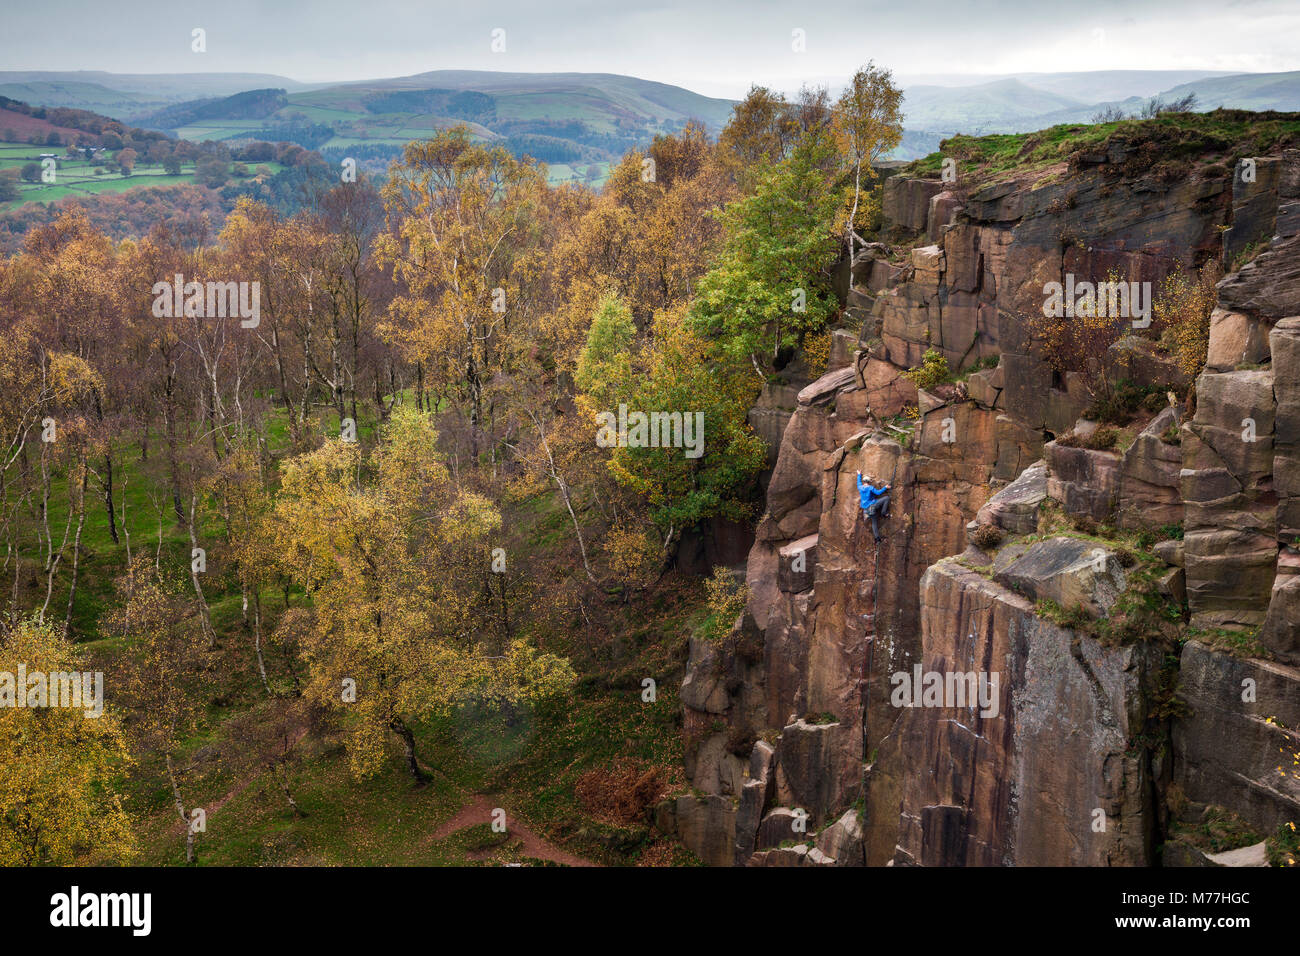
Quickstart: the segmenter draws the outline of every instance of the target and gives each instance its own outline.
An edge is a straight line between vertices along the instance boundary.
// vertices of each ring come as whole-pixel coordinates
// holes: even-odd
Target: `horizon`
[[[1061,18],[1057,10],[1065,5],[992,0],[977,23],[966,20],[967,5],[951,0],[934,4],[926,31],[917,31],[912,13],[885,7],[868,10],[845,0],[834,0],[814,10],[790,3],[767,4],[758,9],[730,0],[701,9],[670,0],[637,11],[613,10],[589,0],[566,0],[543,11],[512,2],[475,10],[403,0],[375,0],[359,18],[352,3],[336,0],[311,4],[295,0],[268,10],[254,0],[238,0],[218,13],[192,0],[176,4],[161,18],[138,0],[123,4],[110,20],[95,16],[87,0],[69,0],[67,15],[56,22],[34,7],[9,12],[10,28],[0,40],[0,61],[8,72],[70,72],[51,65],[51,56],[79,61],[79,72],[146,73],[262,73],[281,76],[309,85],[367,81],[448,69],[511,72],[611,73],[667,83],[709,96],[737,99],[754,83],[786,92],[806,83],[835,85],[869,59],[901,76],[1006,76],[1010,74],[1122,70],[1268,73],[1300,70],[1300,52],[1290,40],[1300,32],[1300,8],[1283,0],[1241,0],[1227,6],[1202,0],[1186,4],[1168,0],[1138,11],[1117,0],[1093,4],[1086,17]],[[206,51],[191,51],[191,30],[206,30]],[[1084,59],[1093,70],[1058,69]],[[792,35],[803,30],[803,51],[796,51]],[[494,30],[503,41],[493,53]]]
[[[737,101],[742,100],[749,87],[734,96],[717,95],[659,78],[632,73],[597,70],[500,70],[476,68],[440,67],[410,73],[342,79],[304,80],[291,74],[248,70],[126,71],[98,69],[0,69],[0,78],[9,74],[83,74],[113,77],[206,77],[251,76],[288,81],[306,87],[326,87],[390,82],[436,73],[481,73],[487,75],[617,77],[672,86],[709,98]],[[1133,69],[1111,68],[1091,70],[1025,71],[990,73],[894,74],[894,79],[903,88],[931,87],[957,89],[994,83],[1005,80],[1020,80],[1037,77],[1084,76],[1091,74],[1131,74],[1151,76],[1198,74],[1202,76],[1267,75],[1286,75],[1300,70],[1215,70],[1190,68],[1179,69]],[[800,85],[825,85],[834,93],[848,78],[822,76],[804,80]],[[787,95],[795,93],[800,86],[790,87],[773,87],[774,91]]]

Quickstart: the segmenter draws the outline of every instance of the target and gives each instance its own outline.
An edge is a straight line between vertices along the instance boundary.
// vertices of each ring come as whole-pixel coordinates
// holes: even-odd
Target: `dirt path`
[[[233,799],[240,795],[266,772],[264,768],[260,768],[233,786],[230,790],[206,807],[198,807],[194,809],[204,809],[205,817],[213,815]],[[305,726],[297,731],[289,749],[294,747],[308,734]],[[173,827],[173,834],[180,835],[185,834],[187,825],[179,820]]]
[[[526,826],[507,811],[507,825],[510,836],[519,840],[526,856],[571,866],[594,867],[600,864],[565,851]],[[469,795],[469,801],[448,820],[438,827],[429,839],[441,840],[458,831],[478,823],[491,823],[493,810],[503,806],[498,795]],[[206,815],[211,816],[237,797],[263,775],[261,770],[238,782],[228,791],[205,808]],[[185,834],[185,823],[178,822],[172,827],[175,835]],[[295,746],[308,732],[304,726],[297,734],[291,746]]]
[[[530,829],[507,812],[508,833],[522,843],[524,855],[572,866],[599,866],[599,864],[563,850]],[[477,824],[491,822],[493,810],[502,806],[499,797],[475,794],[470,797],[470,801],[448,820],[443,823],[432,835],[432,840],[441,840],[462,829]]]

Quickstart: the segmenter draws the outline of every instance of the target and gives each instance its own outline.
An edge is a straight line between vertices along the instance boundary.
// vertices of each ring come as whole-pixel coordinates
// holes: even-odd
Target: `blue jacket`
[[[878,488],[864,481],[859,475],[857,478],[857,485],[860,496],[860,503],[862,508],[866,509],[877,499],[884,496],[888,490],[888,485],[883,485]]]

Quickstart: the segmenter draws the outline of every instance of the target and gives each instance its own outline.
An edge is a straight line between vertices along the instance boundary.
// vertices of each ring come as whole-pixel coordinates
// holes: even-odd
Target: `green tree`
[[[616,295],[608,294],[598,302],[588,333],[586,346],[579,357],[575,375],[575,382],[579,389],[589,397],[596,411],[612,408],[626,392],[631,373],[631,350],[636,337],[636,330],[630,308]]]
[[[833,226],[838,201],[824,170],[835,149],[826,130],[816,127],[802,137],[787,160],[761,170],[755,192],[728,205],[722,214],[726,235],[716,265],[700,282],[692,317],[697,330],[711,339],[727,360],[751,363],[761,376],[769,371],[783,347],[795,346],[805,333],[822,328],[838,306],[828,276],[838,245]]]
[[[710,357],[710,343],[696,333],[687,319],[685,306],[656,314],[651,341],[640,355],[634,385],[627,399],[630,410],[682,414],[682,442],[676,445],[660,441],[660,448],[629,440],[613,448],[609,468],[619,483],[639,493],[648,503],[650,517],[663,536],[664,551],[670,551],[683,530],[715,517],[739,521],[750,514],[753,495],[752,479],[765,465],[765,447],[746,420],[754,395],[753,380],[743,364],[716,363]]]

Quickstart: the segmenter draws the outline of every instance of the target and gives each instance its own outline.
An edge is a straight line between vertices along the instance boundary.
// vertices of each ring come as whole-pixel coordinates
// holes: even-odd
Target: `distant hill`
[[[107,87],[97,83],[70,81],[32,81],[28,82],[0,82],[0,96],[48,107],[62,107],[88,110],[118,118],[150,107],[155,101],[144,95]],[[0,77],[10,75],[0,73]]]
[[[463,123],[481,140],[501,142],[518,155],[527,154],[547,163],[570,166],[569,175],[614,161],[629,149],[649,143],[656,134],[673,132],[695,119],[716,134],[728,119],[734,102],[700,95],[672,85],[612,74],[535,74],[474,71],[436,71],[412,76],[331,85],[296,92],[286,88],[252,90],[222,98],[205,98],[167,106],[139,120],[142,125],[196,141],[287,140],[322,152],[333,160],[347,154],[382,168],[410,140],[427,137],[436,130]]]
[[[892,157],[904,159],[919,158],[927,144],[958,132],[972,135],[1028,132],[1066,123],[1087,123],[1107,107],[1134,114],[1155,97],[1170,103],[1194,92],[1198,112],[1222,107],[1251,110],[1288,112],[1300,109],[1300,71],[1268,74],[1218,74],[1193,71],[1102,71],[1053,74],[1024,74],[964,85],[904,85],[905,126],[910,135]]]
[[[1030,72],[999,74],[895,74],[895,82],[905,89],[926,86],[957,88],[976,86],[1012,79],[1039,90],[1086,102],[1153,96],[1176,85],[1207,78],[1232,75],[1230,71],[1180,70],[1097,70],[1065,72]]]
[[[474,135],[553,164],[568,164],[575,177],[696,118],[714,133],[727,123],[734,101],[701,95],[674,85],[615,74],[544,73],[439,70],[409,76],[340,83],[309,84],[266,74],[115,74],[102,72],[0,71],[0,94],[35,104],[86,109],[195,141],[287,140],[320,150],[331,160],[351,155],[381,168],[408,142],[455,124],[467,124]],[[902,76],[906,133],[893,159],[913,159],[931,152],[943,138],[954,134],[1017,133],[1064,123],[1087,123],[1105,107],[1136,111],[1154,95],[1169,101],[1196,92],[1199,109],[1230,108],[1288,111],[1300,109],[1300,73],[1240,74],[1195,70],[1106,70],[990,75]]]
[[[1089,103],[1134,97],[1147,98],[1164,92],[1177,85],[1230,74],[1225,72],[1190,70],[1104,70],[1054,73],[1020,73],[1009,76],[1031,87]]]
[[[250,73],[185,73],[131,74],[100,71],[0,71],[0,84],[47,84],[51,87],[73,90],[78,86],[98,87],[119,93],[130,94],[137,103],[161,105],[202,98],[224,97],[247,90],[262,88],[282,88],[291,92],[312,89],[311,85],[278,75]],[[45,105],[91,107],[78,102],[55,103],[32,98],[25,101]]]
[[[1167,98],[1175,98],[1190,92],[1197,94],[1200,109],[1210,109],[1221,107],[1256,110],[1294,111],[1300,109],[1300,71],[1279,73],[1241,74],[1197,80],[1173,87],[1164,94]]]
[[[903,103],[907,129],[958,132],[976,135],[986,132],[1012,131],[1005,127],[1017,125],[1026,117],[1087,108],[1087,102],[1032,87],[1017,79],[1004,79],[978,85],[963,87],[920,86],[906,88]]]
[[[206,120],[233,119],[265,119],[285,107],[288,101],[285,89],[259,89],[238,93],[228,97],[200,100],[168,107],[140,120],[143,127],[173,129]]]

